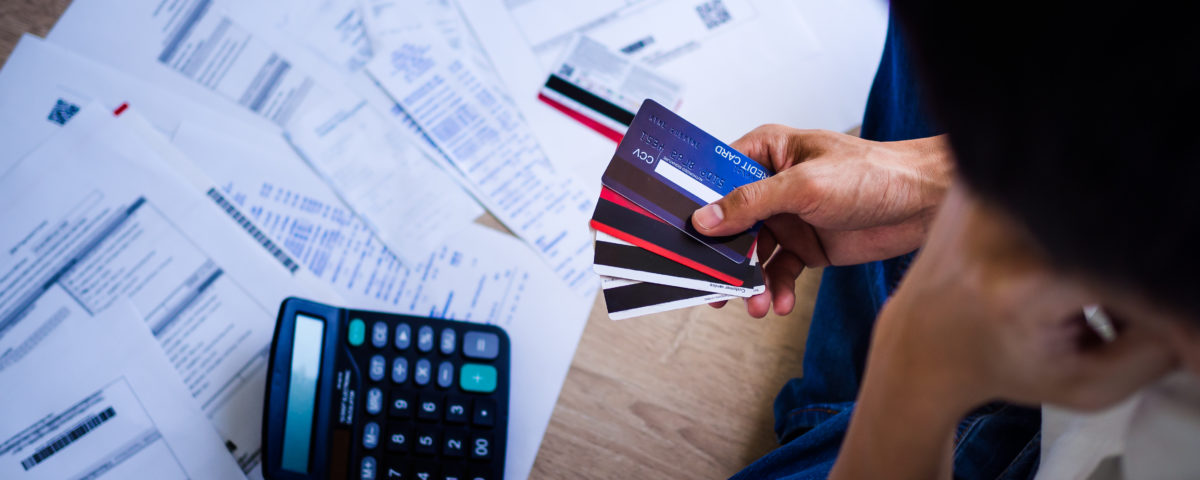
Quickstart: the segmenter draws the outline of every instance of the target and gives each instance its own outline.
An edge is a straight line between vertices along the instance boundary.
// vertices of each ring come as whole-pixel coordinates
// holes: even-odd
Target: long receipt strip
[[[128,302],[119,301],[103,312],[92,313],[78,303],[61,299],[55,309],[36,313],[50,313],[59,326],[46,332],[39,343],[28,351],[23,358],[0,371],[0,385],[7,385],[4,400],[5,414],[0,417],[0,476],[6,479],[137,478],[152,474],[157,479],[239,478],[242,474],[215,430],[211,427],[135,309]],[[68,294],[58,285],[46,297],[62,297]],[[33,316],[28,322],[42,320]]]
[[[586,218],[593,208],[593,202],[585,189],[569,175],[556,171],[542,152],[536,139],[515,110],[510,109],[492,88],[482,83],[472,67],[436,41],[416,40],[427,36],[413,35],[388,51],[379,52],[367,68],[372,75],[432,138],[434,142],[483,194],[482,201],[501,221],[533,246],[563,280],[578,292],[586,294],[592,292],[596,284],[589,274],[591,239],[586,227]]]

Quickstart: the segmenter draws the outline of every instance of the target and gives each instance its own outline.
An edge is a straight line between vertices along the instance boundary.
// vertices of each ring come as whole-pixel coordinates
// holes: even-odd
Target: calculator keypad
[[[353,459],[354,477],[366,480],[385,479],[500,478],[503,471],[503,450],[498,450],[494,439],[505,436],[503,414],[498,409],[497,394],[507,394],[507,365],[498,363],[501,356],[501,337],[484,326],[364,312],[352,315],[346,326],[346,342],[351,356],[365,374],[360,392],[366,393],[360,404],[359,439]]]

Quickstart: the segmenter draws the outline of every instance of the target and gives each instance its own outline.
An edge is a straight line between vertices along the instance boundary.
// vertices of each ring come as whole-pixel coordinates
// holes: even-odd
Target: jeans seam
[[[1034,441],[1040,439],[1040,432],[1033,436],[1025,445],[1018,454],[1006,467],[996,478],[1004,478],[1008,472],[1012,469],[1015,464],[1024,457],[1026,451]]]

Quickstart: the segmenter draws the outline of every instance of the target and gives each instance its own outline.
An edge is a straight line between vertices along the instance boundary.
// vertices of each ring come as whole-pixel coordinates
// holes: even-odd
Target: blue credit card
[[[710,237],[702,235],[691,226],[690,217],[695,210],[717,200],[742,185],[766,178],[774,173],[769,169],[723,143],[656,102],[647,98],[642,105],[619,145],[601,180],[604,185],[735,262],[747,262],[761,222],[745,232],[725,237]]]

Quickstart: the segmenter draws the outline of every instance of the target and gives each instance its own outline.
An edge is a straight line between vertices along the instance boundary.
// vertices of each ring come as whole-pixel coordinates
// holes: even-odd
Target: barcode
[[[111,406],[97,414],[81,422],[68,432],[58,437],[26,459],[21,462],[23,469],[27,471],[44,461],[108,420],[115,416],[115,411]]]
[[[299,266],[283,249],[278,246],[265,234],[245,216],[215,188],[209,188],[207,194],[223,209],[245,230],[289,271],[294,274],[298,270]]]
[[[732,18],[726,6],[724,5],[723,0],[711,0],[696,6],[696,10],[705,26],[710,30],[728,22]]]

